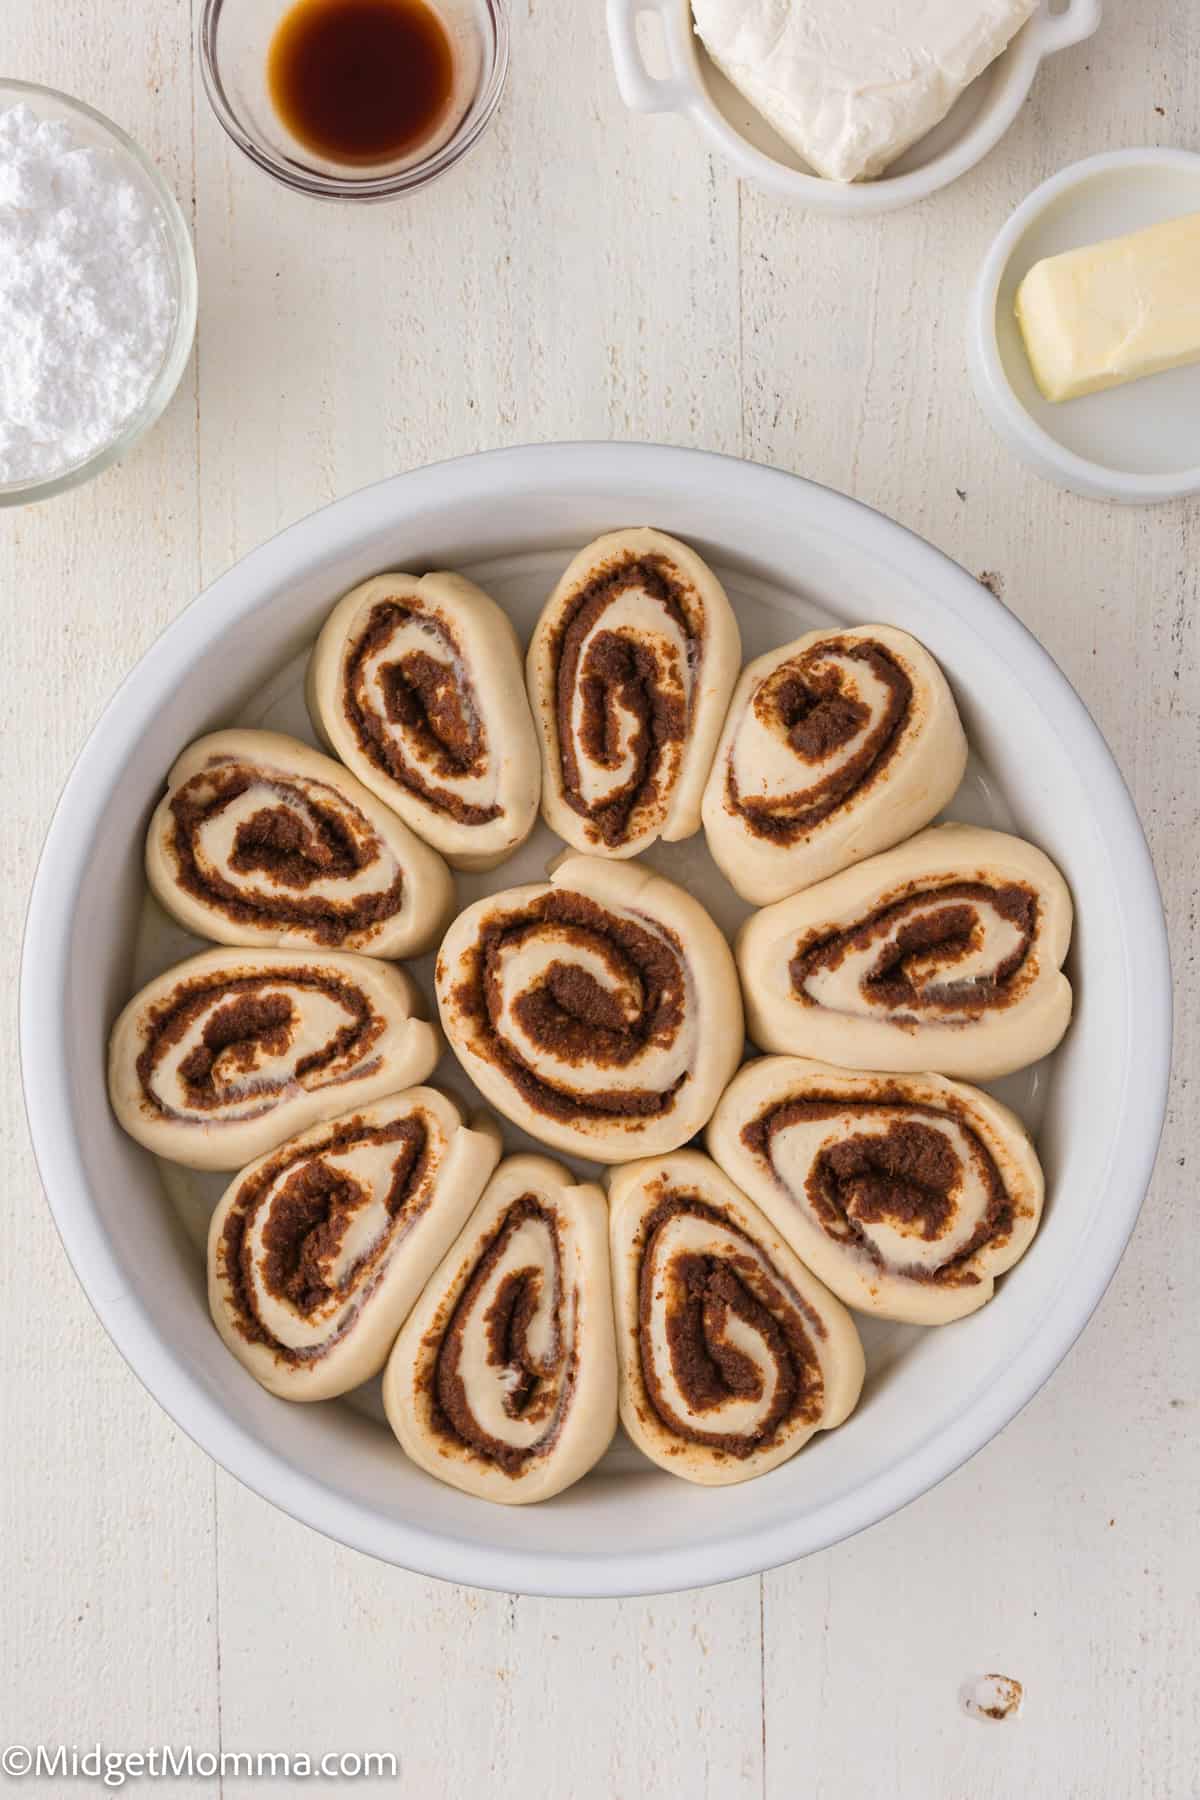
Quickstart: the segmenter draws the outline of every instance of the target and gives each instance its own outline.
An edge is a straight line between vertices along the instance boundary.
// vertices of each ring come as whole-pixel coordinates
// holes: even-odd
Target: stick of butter
[[[1057,403],[1200,360],[1200,212],[1155,225],[1137,232],[1042,260],[1027,273],[1018,290],[1014,309],[1038,386],[1046,399]]]

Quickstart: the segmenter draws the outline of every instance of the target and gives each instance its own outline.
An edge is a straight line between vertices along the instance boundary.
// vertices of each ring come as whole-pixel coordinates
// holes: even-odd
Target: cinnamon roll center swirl
[[[818,1425],[824,1409],[824,1384],[814,1338],[825,1338],[825,1325],[763,1252],[720,1212],[693,1194],[667,1191],[646,1219],[639,1282],[639,1354],[645,1395],[661,1424],[678,1437],[744,1459],[770,1446],[782,1431],[797,1423]]]
[[[979,1277],[967,1266],[985,1246],[1004,1244],[1013,1229],[1016,1210],[992,1153],[962,1113],[908,1100],[903,1094],[884,1091],[870,1100],[815,1096],[786,1102],[751,1121],[741,1131],[742,1140],[789,1192],[801,1192],[811,1218],[836,1243],[861,1250],[877,1266],[914,1280],[953,1285],[973,1285]]]
[[[962,881],[913,891],[879,908],[846,930],[815,935],[799,943],[789,965],[792,989],[802,1003],[858,1012],[888,1011],[901,1015],[932,1011],[969,1017],[1016,1001],[1036,971],[1037,896],[1025,885]]]
[[[725,776],[727,802],[755,834],[783,846],[795,841],[880,777],[897,749],[913,708],[913,685],[907,673],[884,647],[868,640],[827,640],[776,668],[760,683],[750,704],[749,717],[731,746]]]
[[[454,991],[454,1002],[473,1027],[474,1049],[494,1062],[532,1105],[552,1117],[659,1114],[670,1109],[689,1071],[685,1028],[689,988],[680,943],[670,931],[609,910],[579,893],[554,889],[518,913],[498,914],[485,922],[467,958],[465,975]]]
[[[702,624],[693,590],[679,579],[664,557],[628,555],[597,571],[574,595],[558,627],[555,644],[557,730],[564,799],[606,845],[618,845],[628,836],[634,812],[668,800],[688,733],[694,678],[703,654]]]
[[[432,1423],[437,1431],[513,1476],[519,1475],[532,1457],[544,1454],[552,1445],[564,1419],[576,1378],[578,1348],[575,1339],[576,1296],[565,1287],[557,1215],[531,1193],[514,1201],[480,1257],[442,1335],[431,1370]]]
[[[302,1364],[325,1352],[349,1329],[374,1288],[394,1243],[428,1205],[429,1134],[421,1118],[410,1117],[371,1127],[358,1117],[341,1122],[319,1146],[284,1147],[244,1181],[222,1231],[221,1253],[232,1296],[236,1329],[247,1341],[267,1344],[285,1361]]]
[[[386,1026],[363,990],[319,968],[300,968],[277,974],[198,978],[183,982],[149,1013],[136,1069],[144,1099],[166,1116],[199,1115],[269,1103],[279,1092],[337,1077],[344,1066],[360,1067]]]
[[[240,872],[267,872],[281,885],[302,889],[318,876],[351,876],[363,866],[364,860],[338,820],[314,807],[310,819],[298,815],[285,806],[262,807],[236,826],[229,865]],[[178,818],[178,802],[172,804]]]
[[[259,927],[279,922],[301,926],[331,948],[344,943],[346,938],[398,913],[404,899],[404,876],[368,821],[345,798],[317,781],[292,781],[267,771],[233,763],[206,769],[189,779],[171,799],[170,854],[175,878],[182,889],[239,924]]]
[[[363,753],[380,771],[428,804],[463,824],[484,824],[498,817],[503,808],[489,797],[489,746],[479,703],[460,644],[447,622],[435,612],[418,610],[391,599],[372,606],[365,628],[346,654],[343,676],[343,712]]]

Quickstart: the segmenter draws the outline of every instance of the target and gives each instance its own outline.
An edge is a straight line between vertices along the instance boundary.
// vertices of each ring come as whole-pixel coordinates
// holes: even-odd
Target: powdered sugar
[[[45,478],[68,469],[106,445],[141,406],[161,366],[174,323],[175,301],[161,214],[125,172],[115,151],[84,146],[66,123],[40,119],[23,103],[0,112],[0,483]]]

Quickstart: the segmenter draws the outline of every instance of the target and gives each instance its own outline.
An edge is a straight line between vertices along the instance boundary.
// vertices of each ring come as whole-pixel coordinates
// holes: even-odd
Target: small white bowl
[[[711,149],[723,155],[743,178],[811,209],[850,215],[874,214],[899,209],[939,191],[981,160],[1011,125],[1027,95],[1043,58],[1092,36],[1102,20],[1102,0],[1069,0],[1055,12],[1052,0],[1046,0],[1001,55],[969,87],[943,122],[905,153],[878,179],[845,185],[819,176],[785,143],[711,62],[694,30],[690,0],[607,0],[608,31],[619,91],[628,108],[644,113],[673,111],[694,122]],[[639,36],[638,22],[649,15],[657,20],[669,72],[662,77],[651,73]]]
[[[1069,166],[1034,190],[1013,214],[990,248],[971,298],[968,317],[968,361],[976,394],[993,427],[1020,459],[1040,475],[1084,497],[1134,504],[1160,503],[1200,493],[1200,365],[1179,369],[1068,402],[1052,403],[1043,398],[1036,385],[1013,309],[1017,290],[1027,271],[1042,258],[1138,230],[1166,219],[1200,211],[1200,155],[1181,150],[1146,148],[1100,154]]]
[[[484,1586],[543,1594],[621,1594],[689,1587],[755,1572],[831,1544],[903,1506],[978,1449],[1035,1393],[1081,1330],[1117,1265],[1149,1179],[1165,1103],[1172,1017],[1163,916],[1148,852],[1121,776],[1079,698],[1021,623],[958,566],[910,533],[854,501],[768,468],[681,449],[603,444],[508,449],[415,471],[348,497],[285,532],[228,571],[166,631],[126,680],[81,753],[53,819],[30,901],[21,974],[21,1053],[27,1108],[40,1171],[66,1248],[99,1316],[136,1372],[181,1426],[251,1488],[332,1537],[414,1570]],[[619,1443],[586,1480],[542,1507],[499,1507],[442,1486],[405,1459],[385,1426],[349,1401],[298,1407],[270,1396],[230,1356],[210,1323],[200,1256],[154,1162],[118,1128],[105,1095],[105,1035],[137,980],[133,954],[144,901],[142,851],[146,824],[174,756],[197,734],[238,718],[303,730],[302,654],[336,597],[380,568],[459,567],[496,593],[525,634],[571,552],[606,528],[647,520],[689,539],[713,563],[736,603],[748,656],[824,622],[877,620],[911,629],[941,661],[962,709],[974,755],[954,813],[1024,832],[1054,855],[1073,888],[1078,919],[1069,968],[1079,1006],[1056,1056],[999,1087],[1035,1129],[1050,1188],[1038,1239],[989,1305],[960,1323],[927,1331],[861,1319],[869,1366],[862,1404],[848,1422],[763,1479],[714,1491],[676,1480]],[[656,848],[649,861],[703,896],[727,931],[745,912],[696,839]],[[497,887],[532,876],[520,857],[488,877]]]
[[[191,238],[181,210],[162,173],[130,137],[104,115],[74,97],[42,85],[0,78],[0,111],[23,103],[41,119],[65,121],[83,146],[106,150],[118,159],[123,173],[155,208],[173,292],[175,316],[162,361],[140,407],[123,423],[111,440],[75,464],[31,480],[0,483],[0,507],[20,505],[50,497],[91,479],[129,452],[157,423],[174,395],[190,357],[197,319],[197,272]]]

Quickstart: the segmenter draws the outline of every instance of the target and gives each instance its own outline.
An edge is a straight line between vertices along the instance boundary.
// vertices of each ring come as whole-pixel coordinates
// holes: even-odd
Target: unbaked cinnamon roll
[[[463,1067],[491,1104],[538,1139],[560,1150],[611,1163],[678,1146],[702,1127],[741,1057],[744,1029],[736,973],[727,942],[704,909],[684,891],[642,866],[567,855],[547,881],[505,891],[465,909],[446,934],[437,962],[436,985],[444,1030]]]
[[[967,744],[951,692],[936,662],[912,636],[883,625],[813,632],[748,664],[735,690],[702,803],[708,849],[738,894],[757,905],[767,905],[899,842],[927,824],[955,793],[965,769]]]
[[[394,1346],[383,1381],[387,1418],[404,1450],[418,1465],[448,1484],[485,1499],[516,1505],[550,1498],[581,1478],[601,1458],[615,1431],[617,1382],[605,1195],[595,1184],[576,1185],[567,1170],[541,1156],[517,1155],[502,1163],[455,1244],[430,1279]]]
[[[633,1441],[657,1464],[682,1478],[708,1485],[731,1484],[759,1476],[792,1456],[818,1431],[841,1425],[857,1404],[864,1376],[864,1353],[852,1318],[802,1263],[763,1215],[707,1157],[691,1151],[636,1162],[614,1173],[610,1181],[611,1234],[622,1422]]]
[[[751,1038],[764,1049],[805,1055],[850,1068],[936,1071],[979,1079],[994,1078],[1034,1062],[1055,1048],[1070,1022],[1071,988],[1061,969],[1071,934],[1072,904],[1061,874],[1043,853],[1017,837],[961,824],[928,829],[903,844],[750,917],[736,943]]]
[[[115,1114],[126,1131],[155,1154],[196,1169],[237,1169],[299,1130],[427,1078],[438,1059],[439,1041],[436,1027],[414,1015],[418,991],[406,973],[373,959],[340,953],[221,949],[191,957],[151,981],[125,1006],[112,1031],[109,1055],[109,1090]]]
[[[542,742],[542,813],[553,831],[580,851],[615,857],[635,856],[660,837],[673,842],[699,830],[701,795],[740,661],[740,638],[732,609],[720,583],[695,551],[659,531],[641,529],[612,532],[585,547],[571,562],[542,612],[526,657],[530,701]]]
[[[168,776],[168,790],[153,815],[146,846],[146,875],[159,901],[185,928],[221,943],[343,949],[396,959],[421,953],[437,941],[454,906],[454,884],[445,863],[342,766],[292,737],[267,731],[227,730],[197,740],[175,763]]]
[[[501,1154],[499,1130],[484,1117],[467,1125],[458,1106],[433,1088],[415,1087],[315,1126],[257,1159],[234,1178],[213,1215],[208,1240],[208,1289],[211,1314],[225,1344],[263,1387],[285,1399],[315,1401],[341,1394],[378,1373],[425,1282],[468,1216]]]
[[[723,1096],[707,1132],[708,1147],[722,1169],[758,1203],[805,1263],[849,1306],[888,1318],[932,1326],[973,1313],[991,1298],[996,1278],[1017,1263],[1034,1237],[1042,1211],[1044,1184],[1039,1160],[1021,1121],[1007,1108],[980,1090],[933,1075],[859,1074],[794,1057],[765,1057],[743,1067]]]
[[[519,645],[509,618],[486,593],[459,575],[388,573],[361,584],[340,600],[322,629],[309,666],[308,702],[316,730],[355,775],[456,868],[486,870],[506,858],[526,839],[536,820],[540,782],[536,735],[523,688]]]

